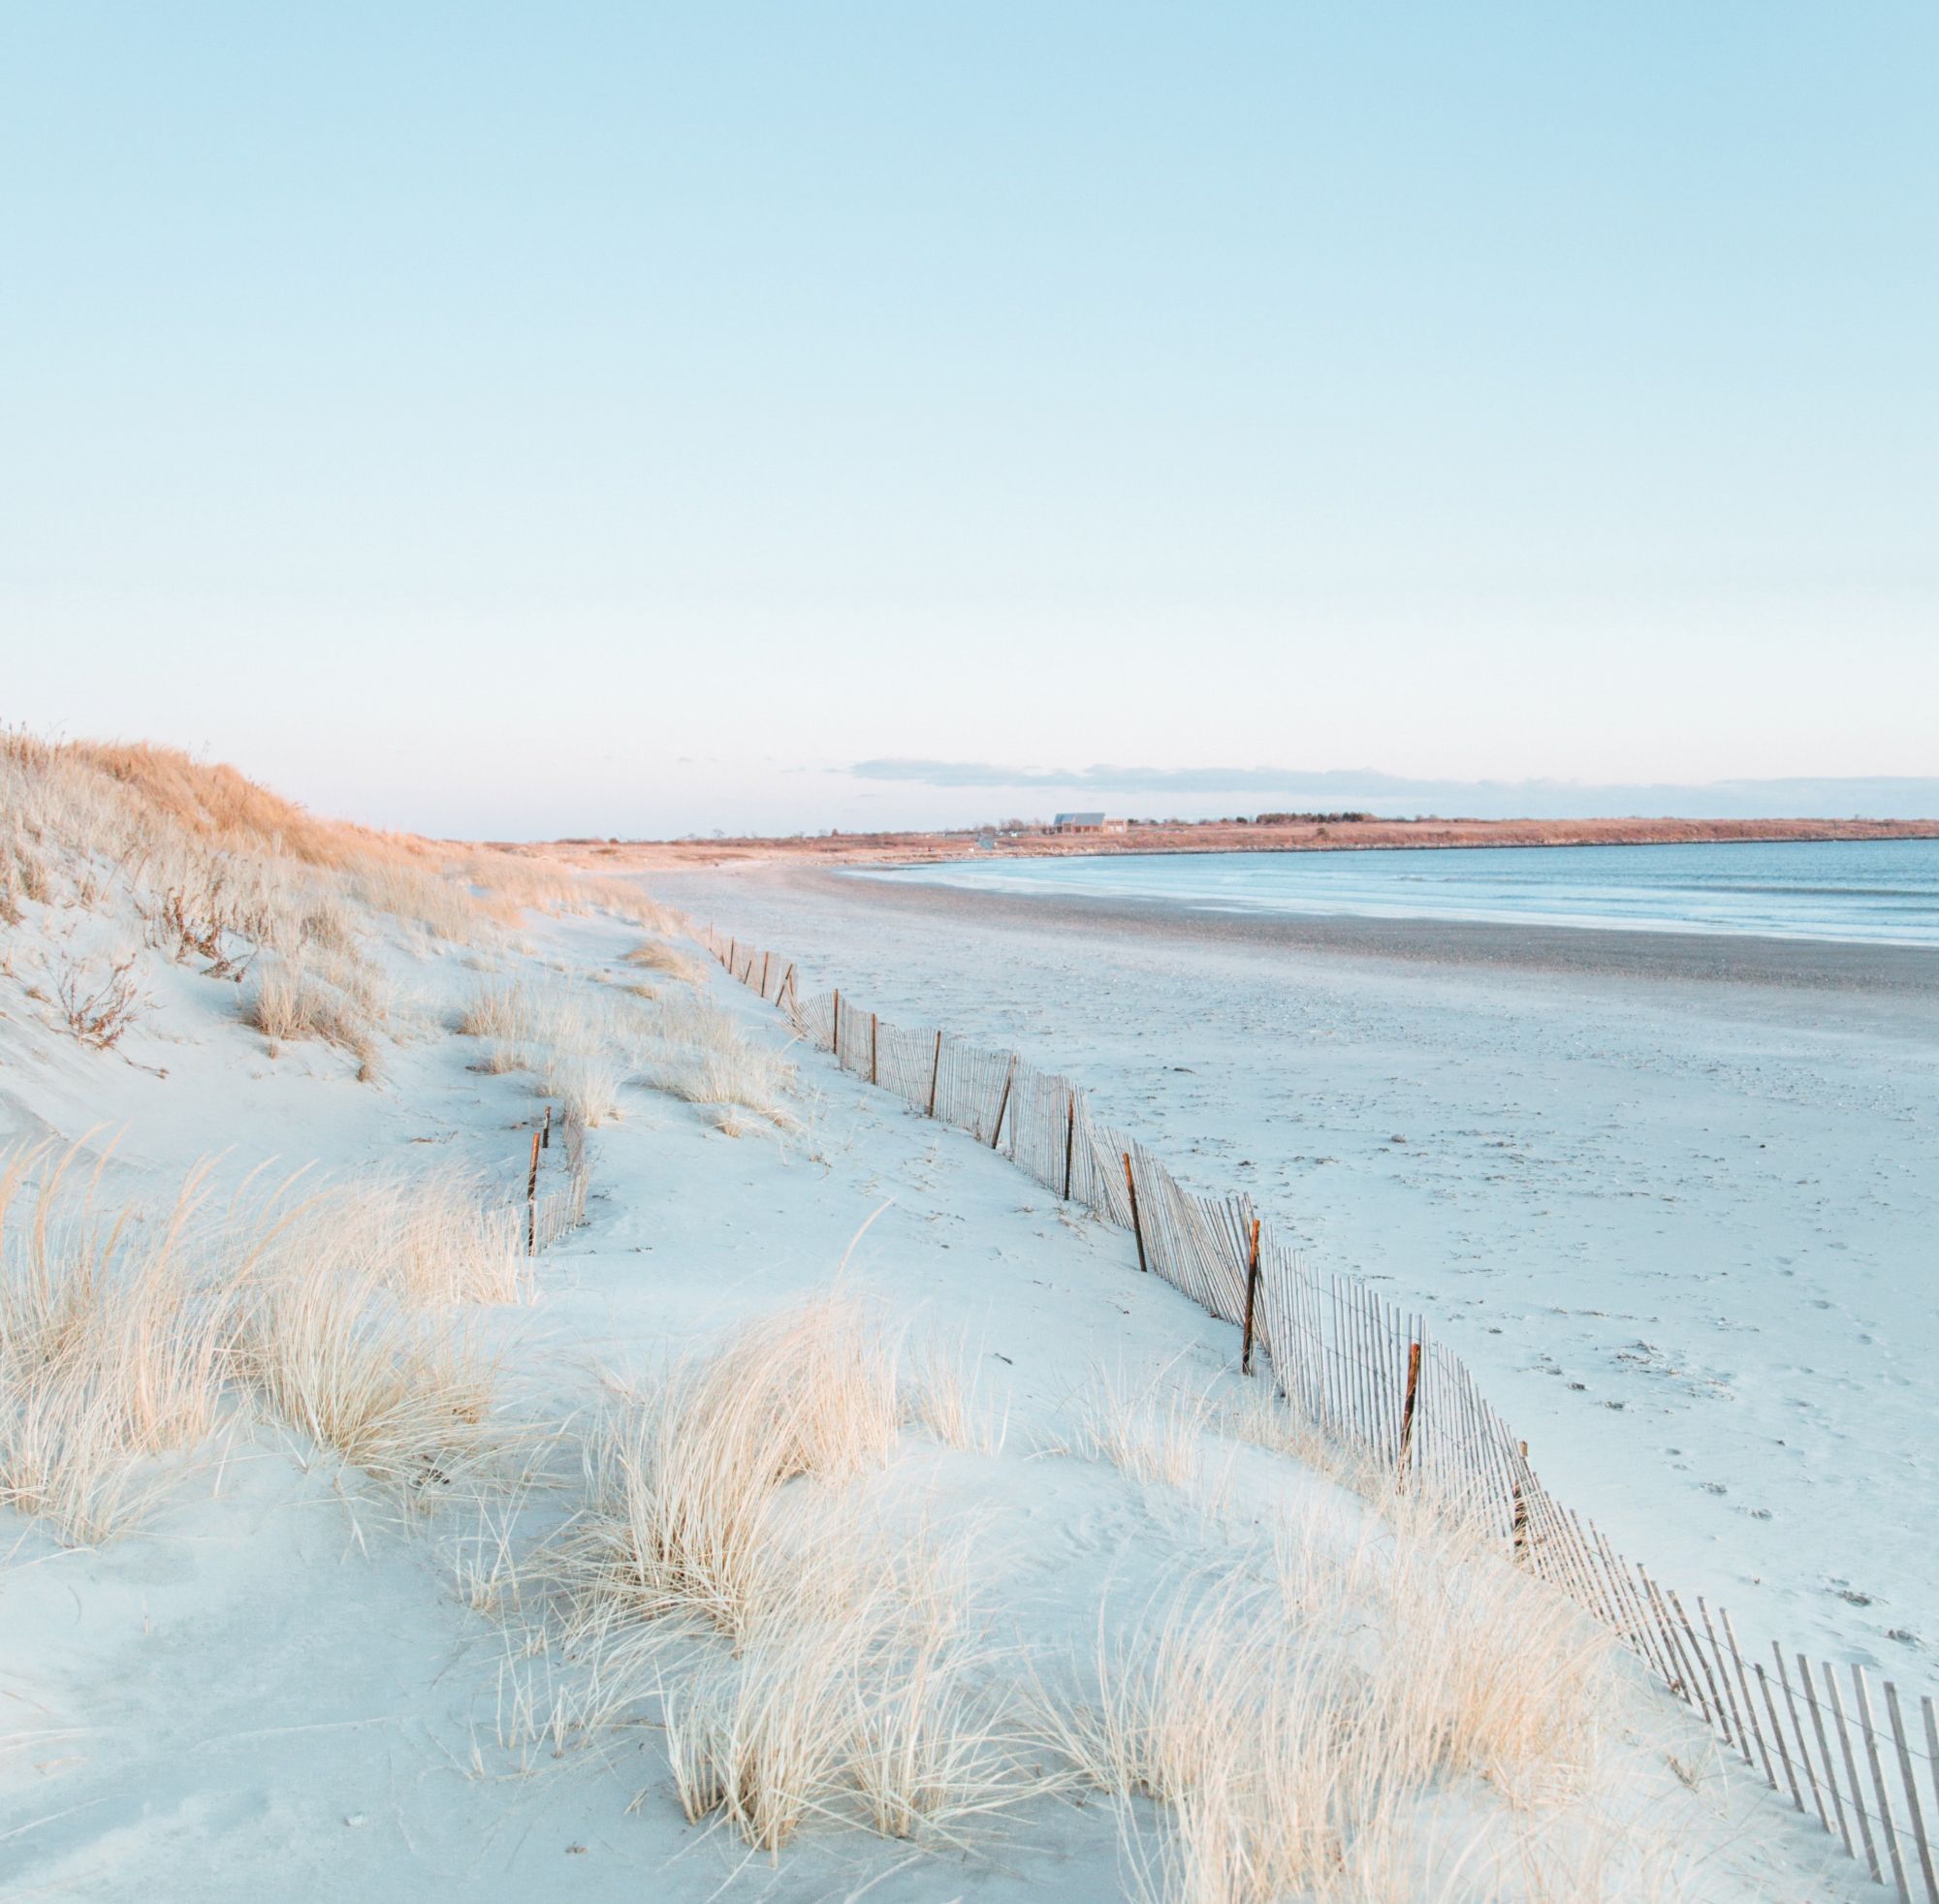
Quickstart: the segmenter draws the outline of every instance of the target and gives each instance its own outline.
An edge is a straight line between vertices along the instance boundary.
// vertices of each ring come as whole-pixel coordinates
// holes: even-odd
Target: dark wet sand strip
[[[1009,923],[1040,930],[1183,939],[1198,943],[1320,953],[1455,967],[1509,968],[1589,976],[1724,982],[1857,991],[1904,997],[1939,997],[1939,949],[1798,939],[1468,921],[1228,914],[1183,908],[1165,901],[972,891],[907,878],[860,878],[812,868],[771,866],[762,873],[845,899],[949,921]]]

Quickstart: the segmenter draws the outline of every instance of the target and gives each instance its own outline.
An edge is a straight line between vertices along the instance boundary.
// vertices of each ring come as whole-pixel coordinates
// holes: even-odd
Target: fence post
[[[540,1131],[535,1130],[532,1135],[527,1195],[527,1256],[536,1255],[536,1193],[541,1139]]]
[[[1255,1329],[1256,1300],[1260,1269],[1260,1220],[1256,1217],[1251,1222],[1250,1253],[1244,1317],[1242,1353],[1242,1375],[1249,1375]]]
[[[870,1081],[873,1086],[878,1084],[878,1013],[871,1012],[871,1055]]]
[[[1063,1196],[1066,1202],[1070,1199],[1072,1184],[1072,1171],[1074,1144],[1075,1094],[1074,1088],[1067,1093],[1067,1113],[1065,1165]]]
[[[1403,1408],[1398,1455],[1398,1469],[1401,1485],[1405,1485],[1411,1451],[1415,1421],[1422,1352],[1421,1343],[1416,1339],[1409,1343],[1408,1374]]]
[[[553,1108],[549,1102],[546,1107],[544,1123],[541,1135],[541,1148],[550,1149],[550,1134],[553,1113]]]
[[[998,1148],[1004,1115],[1010,1095],[1018,1061],[1016,1055],[1012,1054],[1000,1103],[990,1147],[994,1150]]]
[[[1124,1152],[1123,1164],[1128,1193],[1130,1214],[1141,1272],[1149,1273],[1149,1267],[1142,1234],[1137,1194],[1129,1152]]]
[[[932,1119],[936,1117],[937,1095],[939,1076],[939,1066],[944,1033],[939,1030],[936,1032],[935,1055],[933,1063],[932,1081],[928,1104],[928,1116]]]
[[[832,1052],[839,1068],[841,1064],[841,995],[839,989],[835,989],[833,1000],[833,1016]]]
[[[763,956],[760,994],[765,1002],[772,956],[771,951],[764,951]]]
[[[1518,1476],[1511,1482],[1511,1536],[1512,1555],[1517,1564],[1525,1563],[1528,1536],[1529,1517],[1527,1506]],[[1518,1444],[1522,1460],[1526,1464],[1528,1453],[1528,1443],[1521,1440]]]

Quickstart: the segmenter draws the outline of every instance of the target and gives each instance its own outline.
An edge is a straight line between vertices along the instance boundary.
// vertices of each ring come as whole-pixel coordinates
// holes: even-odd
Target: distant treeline
[[[1258,814],[1252,824],[1263,826],[1300,824],[1330,824],[1371,822],[1378,818],[1374,813],[1361,811],[1267,812]],[[1243,819],[1235,823],[1247,824]]]

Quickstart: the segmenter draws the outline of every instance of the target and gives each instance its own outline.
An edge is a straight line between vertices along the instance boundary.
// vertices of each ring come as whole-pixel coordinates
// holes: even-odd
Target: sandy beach
[[[12,739],[0,758],[24,864],[0,977],[0,1885],[10,1897],[780,1899],[1428,1898],[1492,1904],[1646,1896],[1714,1904],[1851,1897],[1864,1879],[1827,1825],[1784,1802],[1597,1610],[1554,1585],[1552,1518],[1523,1547],[1387,1451],[1333,1440],[1141,1246],[969,1133],[857,1076],[704,956],[708,935],[636,887],[319,823],[266,790],[171,752]],[[1917,1689],[1927,1650],[1907,1503],[1926,1498],[1917,1314],[1898,1270],[1925,1211],[1915,1158],[1930,1127],[1924,1048],[1884,1064],[1887,1019],[1837,1021],[1851,992],[1499,970],[966,910],[863,881],[704,876],[660,894],[798,948],[806,973],[1062,1063],[1195,1182],[1245,1185],[1310,1254],[1424,1307],[1535,1444],[1542,1476],[1678,1584],[1830,1659],[1863,1655]]]
[[[1531,1446],[1549,1483],[1654,1569],[1732,1606],[1761,1636],[1845,1650],[1893,1670],[1927,1670],[1939,1649],[1939,1609],[1921,1542],[1897,1531],[1929,1508],[1935,1487],[1931,1147],[1939,1127],[1939,958],[1919,949],[1548,928],[1186,916],[1148,904],[1053,902],[774,867],[655,878],[654,890],[739,934],[802,959],[805,984],[839,982],[859,1004],[1022,1051],[1095,1087],[1102,1112],[1142,1134],[1199,1189],[1248,1188],[1322,1267],[1354,1272],[1429,1314]]]

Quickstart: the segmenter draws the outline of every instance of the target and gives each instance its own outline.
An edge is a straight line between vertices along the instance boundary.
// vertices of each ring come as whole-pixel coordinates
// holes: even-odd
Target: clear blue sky
[[[842,771],[880,757],[1011,767],[1362,768],[1431,778],[1643,780],[1939,771],[1939,7],[1922,4],[1320,5],[1263,6],[6,6],[0,61],[0,716],[46,728],[163,738],[233,759],[330,811],[449,832],[609,832],[979,816],[1001,794]]]

